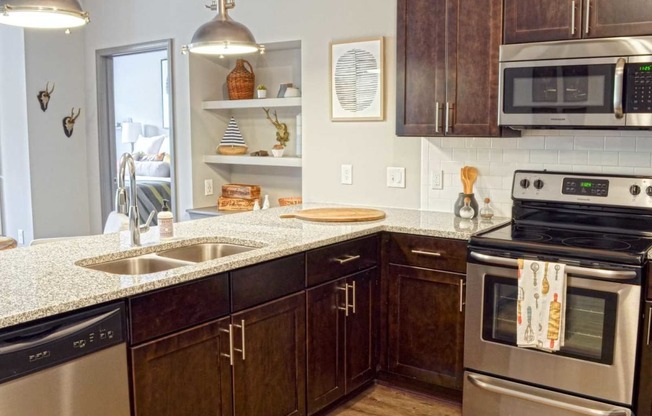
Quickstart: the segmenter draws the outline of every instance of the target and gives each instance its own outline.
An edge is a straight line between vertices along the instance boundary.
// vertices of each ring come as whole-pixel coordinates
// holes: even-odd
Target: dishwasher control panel
[[[36,324],[28,324],[17,329],[0,332],[0,383],[79,358],[117,344],[125,343],[125,310],[123,302],[110,305],[43,321]]]

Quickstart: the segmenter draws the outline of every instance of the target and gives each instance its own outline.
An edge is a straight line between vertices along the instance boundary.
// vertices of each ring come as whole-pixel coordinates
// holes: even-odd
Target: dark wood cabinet
[[[498,51],[502,38],[502,0],[398,0],[397,43],[397,116],[396,133],[400,136],[437,136],[441,135],[478,136],[495,136],[500,134],[497,122],[498,66]]]
[[[652,323],[652,301],[649,300],[649,291],[648,293],[648,299],[644,304],[644,326],[645,330],[641,342],[641,349],[639,370],[638,393],[635,395],[637,399],[637,407],[636,416],[648,416],[652,415],[652,342],[650,330]],[[651,283],[648,287],[652,287]]]
[[[307,290],[307,402],[308,414],[314,414],[339,398],[372,380],[375,376],[376,356],[376,340],[378,329],[378,272],[376,268],[372,269],[326,283]]]
[[[454,391],[462,390],[463,375],[464,297],[466,261],[466,241],[395,233],[384,235],[384,244],[387,254],[387,264],[384,277],[387,300],[387,330],[386,363],[388,372],[425,385],[442,387]]]
[[[221,330],[228,327],[229,318],[224,318],[173,334],[131,349],[132,382],[133,396],[133,413],[137,416],[186,416],[209,415],[226,416],[231,414],[231,370],[228,359],[220,356],[220,352],[228,353],[229,338],[227,334]]]
[[[302,292],[232,315],[233,346],[231,351],[234,355],[233,376],[233,391],[234,415],[241,416],[296,416],[305,415],[305,293]]]
[[[504,35],[504,44],[586,38],[598,38],[602,37],[646,35],[652,34],[652,11],[647,0],[628,0],[617,2],[610,0],[505,0]]]

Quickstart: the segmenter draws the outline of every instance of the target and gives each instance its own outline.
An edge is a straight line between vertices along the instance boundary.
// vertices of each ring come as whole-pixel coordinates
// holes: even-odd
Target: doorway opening
[[[136,182],[141,223],[145,222],[151,210],[160,211],[164,200],[168,201],[172,212],[176,215],[174,136],[173,62],[172,39],[100,50],[96,52],[98,105],[100,188],[102,224],[114,208],[120,157],[125,153],[131,154],[136,164]]]

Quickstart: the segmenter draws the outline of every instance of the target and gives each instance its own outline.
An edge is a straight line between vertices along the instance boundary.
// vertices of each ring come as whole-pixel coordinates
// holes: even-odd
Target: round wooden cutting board
[[[282,214],[280,218],[296,218],[309,221],[322,222],[356,222],[380,220],[386,217],[385,212],[376,209],[356,208],[316,208],[312,209],[299,210],[293,213],[286,214]]]

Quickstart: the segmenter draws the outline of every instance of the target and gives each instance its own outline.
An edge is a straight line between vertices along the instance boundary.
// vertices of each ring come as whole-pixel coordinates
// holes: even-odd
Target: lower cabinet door
[[[308,414],[313,414],[344,395],[345,391],[344,356],[345,301],[346,277],[341,279],[312,288],[306,291],[307,307],[307,335],[307,406]]]
[[[233,399],[235,416],[277,416],[306,415],[305,396],[305,291],[296,294],[232,315],[234,363],[233,370]]]
[[[398,374],[439,386],[461,390],[463,378],[463,345],[464,315],[462,306],[464,283],[464,275],[433,270],[391,265],[389,269],[389,336],[388,345],[389,371]]]
[[[378,273],[376,268],[354,275],[348,278],[351,302],[348,315],[346,319],[346,366],[345,370],[346,376],[346,393],[354,390],[375,377],[376,355],[376,341],[378,330],[378,320],[379,312],[377,308],[376,294],[378,287]]]
[[[644,308],[644,335],[641,341],[641,355],[639,369],[639,376],[637,400],[638,402],[636,416],[648,416],[652,415],[652,327],[652,302],[646,300]]]
[[[228,353],[229,337],[219,328],[228,328],[229,318],[220,319],[165,337],[150,342],[131,349],[134,414],[138,416],[175,416],[228,415],[232,414],[231,399],[231,368],[228,360],[220,356],[220,352]]]

